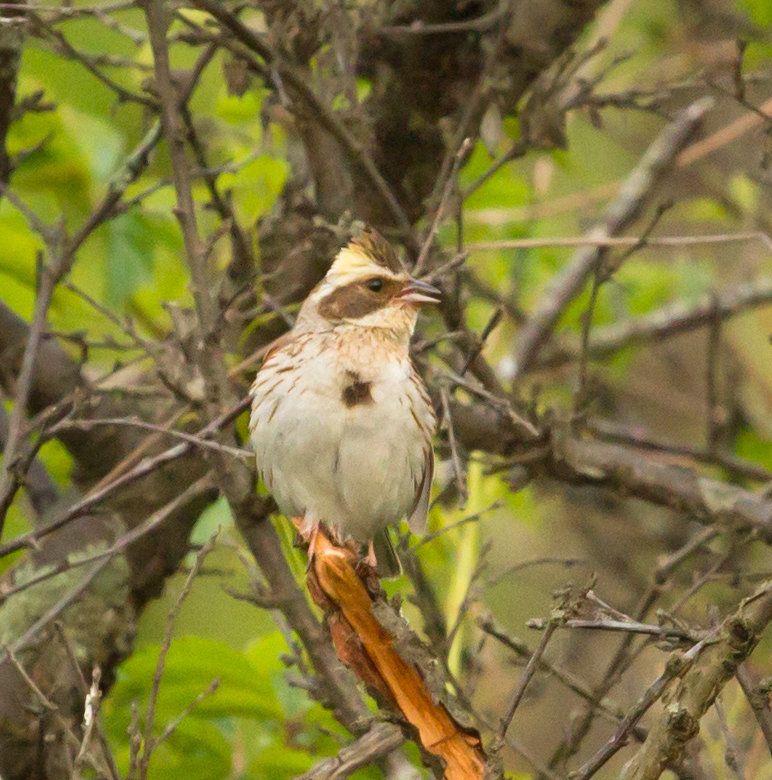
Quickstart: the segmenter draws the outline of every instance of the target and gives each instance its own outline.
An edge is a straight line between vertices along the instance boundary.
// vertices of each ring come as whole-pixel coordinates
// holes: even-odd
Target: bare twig
[[[8,646],[11,651],[18,653],[28,645],[41,629],[60,615],[72,604],[81,598],[96,577],[110,562],[111,558],[106,558],[91,568],[77,587],[66,593],[26,630],[24,634]],[[0,654],[0,663],[5,662],[6,654]]]
[[[628,248],[620,257],[608,260],[605,248],[600,248],[597,254],[593,275],[590,297],[582,324],[581,347],[579,362],[579,383],[575,398],[574,409],[575,414],[580,414],[587,402],[589,344],[593,318],[601,286],[606,283],[628,258],[646,245],[649,236],[669,206],[659,206],[639,240]]]
[[[490,11],[478,17],[462,21],[438,23],[434,24],[425,22],[419,19],[408,25],[383,25],[378,29],[381,34],[394,36],[405,35],[413,35],[417,36],[454,33],[472,31],[484,31],[494,26],[510,12],[506,4],[500,4]]]
[[[67,276],[75,259],[76,252],[92,231],[109,216],[131,182],[135,180],[147,163],[148,155],[159,138],[159,127],[155,126],[149,131],[110,181],[107,194],[74,236],[67,240],[62,229],[53,229],[45,225],[13,195],[6,191],[6,197],[22,210],[34,229],[40,234],[47,246],[50,259],[47,265],[40,263],[35,313],[28,335],[17,383],[14,405],[9,424],[9,432],[0,475],[0,538],[5,516],[18,484],[12,473],[23,435],[22,426],[30,392],[37,354],[55,289],[58,283]]]
[[[210,474],[206,474],[198,480],[190,485],[176,497],[154,512],[141,523],[121,536],[110,546],[98,552],[79,557],[65,557],[52,566],[46,568],[39,574],[28,578],[16,585],[3,588],[0,592],[0,606],[16,594],[44,581],[87,564],[105,559],[110,559],[123,550],[130,544],[158,527],[171,515],[189,503],[191,499],[211,490],[214,483]]]
[[[19,549],[36,545],[39,540],[68,523],[122,487],[154,472],[159,466],[185,456],[194,445],[188,442],[182,442],[154,456],[145,458],[135,465],[110,481],[101,483],[86,496],[73,504],[58,517],[46,525],[15,537],[12,541],[0,546],[0,558]],[[213,420],[201,429],[197,435],[205,439],[210,433],[231,423],[249,404],[249,397],[245,397],[232,408]]]
[[[724,759],[725,763],[737,780],[745,780],[746,777],[741,758],[741,754],[737,744],[729,728],[725,714],[720,693],[714,701],[714,706],[718,719],[720,728],[726,742],[726,749],[724,753]]]
[[[506,734],[527,687],[540,664],[548,643],[557,627],[557,621],[550,621],[546,628],[538,646],[531,656],[522,674],[511,703],[505,715],[502,719],[497,734],[497,739],[501,742],[505,741]]]
[[[151,109],[155,108],[155,101],[146,96],[133,93],[123,87],[99,69],[89,56],[85,55],[75,48],[60,31],[54,28],[45,20],[34,12],[34,6],[27,12],[36,22],[39,28],[45,32],[63,52],[66,56],[81,63],[87,71],[108,88],[122,101],[137,103]]]
[[[508,163],[516,159],[523,157],[529,150],[531,146],[530,139],[526,138],[519,139],[513,143],[509,150],[502,155],[484,172],[476,179],[464,188],[460,194],[463,201],[470,196],[482,186],[499,170]],[[475,249],[479,249],[483,247],[482,242],[473,242],[466,245]]]
[[[701,530],[690,538],[681,548],[668,556],[664,556],[658,560],[651,582],[639,599],[632,613],[634,619],[642,620],[652,607],[668,579],[682,562],[708,542],[718,533],[714,526]],[[596,703],[602,702],[627,668],[631,665],[637,653],[630,651],[635,634],[625,633],[621,642],[600,676],[600,681],[593,689],[593,698]],[[592,707],[586,707],[583,715],[574,724],[570,733],[553,753],[550,766],[564,765],[579,749],[594,721],[596,709]]]
[[[28,399],[32,389],[33,378],[38,351],[46,325],[48,310],[51,304],[55,287],[58,281],[69,269],[69,265],[61,258],[45,266],[41,263],[33,322],[30,327],[19,373],[13,407],[9,421],[8,434],[0,472],[0,539],[6,514],[18,487],[19,481],[14,475],[14,466],[23,438],[23,425]]]
[[[504,308],[499,305],[494,311],[480,334],[478,342],[467,356],[464,363],[459,372],[459,376],[464,376],[473,362],[481,353],[489,336],[502,319],[504,312]]]
[[[772,582],[766,582],[751,596],[743,601],[737,611],[725,619],[717,630],[715,641],[706,647],[683,675],[664,712],[659,715],[642,747],[622,771],[621,780],[654,780],[659,777],[666,764],[678,759],[687,743],[699,730],[699,722],[729,679],[734,675],[739,664],[751,654],[772,617]]]
[[[36,513],[40,517],[50,510],[55,504],[59,495],[58,488],[41,461],[35,457],[26,470],[25,483],[26,492]],[[6,450],[8,435],[8,415],[4,407],[0,404],[0,453]]]
[[[422,272],[434,240],[446,211],[449,199],[457,182],[457,176],[461,163],[473,144],[471,138],[465,138],[459,147],[454,157],[451,169],[442,191],[441,196],[429,228],[424,239],[420,252],[413,268],[413,274],[419,276]]]
[[[717,309],[713,307],[713,297],[707,294],[694,304],[675,303],[664,306],[634,320],[596,328],[588,348],[588,355],[595,358],[611,355],[627,347],[657,342],[709,324],[714,315],[724,320],[737,315],[753,307],[769,305],[772,301],[772,278],[763,276],[753,281],[727,287],[718,293]],[[564,339],[557,343],[554,349],[547,349],[534,363],[534,368],[553,367],[577,358],[580,353],[580,346]]]
[[[751,529],[766,543],[772,542],[772,499],[716,480],[706,478],[689,469],[660,462],[624,447],[604,442],[576,438],[566,430],[554,430],[553,435],[554,474],[566,480],[621,488],[628,494],[681,511],[688,511],[693,518],[707,525],[720,519],[737,523],[737,530]]]
[[[651,624],[646,624],[630,620],[592,619],[568,619],[560,624],[560,628],[577,629],[583,629],[640,634],[661,639],[676,639],[682,641],[695,641],[694,633],[678,628],[672,628]],[[541,628],[543,625],[529,622],[529,627]]]
[[[491,241],[469,242],[465,244],[465,249],[469,252],[497,251],[554,247],[626,248],[639,246],[645,243],[645,247],[671,247],[698,246],[714,244],[759,242],[767,249],[772,250],[772,236],[762,231],[696,235],[684,235],[643,237],[627,236],[582,236],[543,238],[525,238]]]
[[[763,482],[772,482],[772,471],[741,457],[721,452],[712,452],[703,448],[660,441],[650,438],[633,430],[614,424],[607,420],[592,419],[586,425],[586,429],[602,440],[626,445],[649,451],[686,458],[696,462],[718,466],[736,475]]]
[[[639,215],[652,190],[672,165],[677,155],[693,136],[714,101],[702,98],[691,105],[660,133],[626,181],[615,200],[606,210],[604,221],[587,233],[593,240],[606,238],[622,231]],[[597,247],[579,251],[557,276],[524,327],[519,340],[516,358],[515,375],[520,376],[531,368],[544,344],[548,341],[560,317],[568,305],[582,289],[589,275],[596,266],[598,251]]]
[[[296,780],[342,780],[358,769],[368,765],[399,747],[404,740],[401,730],[395,724],[381,723],[374,726],[361,737],[354,742],[342,748],[336,756],[323,759],[307,772],[299,776]]]
[[[586,701],[594,709],[607,720],[616,724],[623,714],[620,708],[612,703],[607,699],[597,701],[594,693],[586,684],[564,668],[541,657],[539,664],[539,669],[549,674],[574,693]],[[526,643],[519,639],[508,635],[496,625],[489,616],[478,621],[478,625],[482,631],[494,638],[521,658],[529,659],[533,657],[533,652]]]
[[[718,374],[720,359],[720,352],[722,320],[719,314],[719,306],[716,293],[712,293],[712,314],[709,325],[707,358],[705,363],[706,383],[706,441],[707,449],[711,452],[717,452],[721,433],[723,427],[718,386]]]
[[[673,680],[684,673],[703,649],[708,645],[714,635],[712,632],[710,637],[706,637],[684,653],[675,653],[670,657],[664,670],[645,691],[643,695],[630,710],[619,725],[614,735],[584,764],[575,772],[571,773],[572,780],[587,780],[626,744],[628,736],[643,716],[656,701],[660,699]]]
[[[763,734],[771,755],[772,753],[772,712],[770,708],[769,692],[757,684],[745,664],[740,664],[737,668],[735,675],[745,695]]]
[[[24,668],[11,646],[3,642],[0,646],[5,653],[5,657],[16,670],[43,708],[51,713],[57,712],[58,708],[41,690]]]
[[[468,499],[468,491],[464,467],[458,449],[450,409],[449,392],[447,386],[443,385],[440,389],[440,394],[443,410],[443,418],[447,427],[449,444],[451,449],[451,456],[459,497],[459,502],[462,507]]]
[[[206,541],[198,553],[196,559],[177,598],[168,615],[165,629],[153,677],[153,681],[146,712],[143,745],[142,752],[138,762],[139,776],[142,780],[146,778],[150,760],[153,752],[162,739],[153,736],[155,711],[165,666],[166,658],[171,647],[175,622],[183,603],[192,589],[193,583],[198,574],[205,559],[214,547],[220,529]],[[204,693],[210,692],[208,687]]]
[[[484,99],[489,94],[491,75],[497,63],[505,41],[508,25],[505,20],[513,14],[515,6],[510,0],[503,0],[501,7],[505,15],[487,53],[473,90],[467,98],[452,137],[446,144],[445,151],[433,189],[428,201],[430,206],[440,200],[448,185],[455,177],[452,171],[457,170],[464,153],[461,149],[470,146],[468,137],[473,136],[473,122],[482,109]]]
[[[65,628],[61,622],[55,621],[54,627],[64,648],[65,652],[81,694],[84,698],[88,695],[89,689],[79,663],[76,656],[76,652],[71,641],[66,632]],[[94,720],[94,727],[100,743],[102,758],[112,780],[121,780],[121,775],[116,764],[105,733],[98,716]]]
[[[191,274],[192,290],[198,316],[200,350],[202,358],[207,351],[205,347],[214,337],[217,316],[206,267],[204,249],[199,236],[193,199],[190,172],[185,150],[185,133],[179,110],[182,100],[172,80],[166,36],[171,18],[160,0],[145,0],[144,7],[155,66],[156,86],[160,100],[162,124],[172,163],[172,171],[177,203],[175,211],[182,233],[187,261]],[[211,370],[216,371],[215,366],[210,365]]]
[[[185,433],[185,432],[146,422],[135,417],[124,417],[122,418],[106,418],[66,419],[56,423],[48,429],[48,435],[55,435],[62,430],[73,429],[88,430],[93,427],[102,425],[109,426],[126,426],[155,432],[190,443],[196,447],[215,451],[244,460],[250,460],[254,458],[254,453],[250,450],[235,448],[210,439],[203,438],[199,435]]]

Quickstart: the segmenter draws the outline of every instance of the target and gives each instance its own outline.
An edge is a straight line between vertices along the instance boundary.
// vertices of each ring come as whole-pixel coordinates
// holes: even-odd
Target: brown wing
[[[264,366],[275,352],[281,349],[294,339],[295,335],[292,330],[290,330],[279,336],[264,347],[262,348],[263,356],[262,365]]]
[[[430,445],[425,452],[424,467],[421,483],[419,485],[416,497],[416,502],[408,522],[411,531],[416,534],[423,533],[426,523],[429,506],[431,486],[433,480],[434,466],[434,454]]]
[[[229,377],[233,378],[241,374],[241,372],[251,368],[258,363],[264,365],[272,353],[284,346],[292,337],[292,331],[288,331],[267,344],[261,347],[252,353],[238,364],[229,370]]]

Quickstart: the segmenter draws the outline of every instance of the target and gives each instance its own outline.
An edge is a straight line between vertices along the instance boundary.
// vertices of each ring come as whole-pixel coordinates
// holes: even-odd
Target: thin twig
[[[552,676],[567,688],[586,701],[593,708],[608,721],[617,724],[623,713],[617,705],[612,705],[607,698],[600,701],[596,701],[594,692],[582,681],[565,669],[543,658],[539,662],[539,668]],[[526,643],[515,637],[511,637],[498,628],[490,617],[477,621],[480,629],[512,651],[519,657],[529,659],[533,656],[533,652]],[[643,737],[643,732],[639,736]]]
[[[152,110],[157,107],[153,99],[143,95],[133,93],[126,89],[96,67],[92,59],[75,48],[59,30],[53,28],[49,22],[38,15],[32,10],[28,10],[29,15],[54,43],[63,51],[65,56],[82,64],[86,70],[117,96],[120,101],[137,103]]]
[[[673,164],[678,153],[693,136],[714,101],[702,99],[693,103],[659,134],[625,182],[615,200],[607,207],[604,220],[589,231],[588,236],[594,242],[621,232],[639,215],[652,190]],[[556,277],[521,332],[516,356],[515,377],[518,377],[531,368],[544,344],[548,341],[558,321],[568,305],[582,289],[588,277],[593,271],[597,263],[598,248],[596,243],[592,248],[579,251]]]
[[[451,451],[451,459],[458,491],[459,499],[459,504],[463,507],[468,499],[468,490],[465,472],[458,448],[453,425],[452,417],[450,411],[449,391],[446,385],[440,386],[440,394],[443,410],[443,418],[447,427],[449,444]]]
[[[60,621],[54,621],[54,628],[64,648],[65,652],[81,694],[84,698],[90,691],[76,656],[76,652],[70,639],[67,635],[65,628]],[[95,719],[95,727],[101,750],[103,760],[109,773],[111,780],[121,780],[121,775],[116,764],[104,730],[98,718]]]
[[[497,501],[485,508],[464,517],[452,523],[443,526],[436,531],[425,534],[408,548],[413,552],[425,545],[433,542],[438,538],[450,532],[470,523],[477,522],[487,513],[501,507],[501,502]]]
[[[0,557],[25,547],[35,546],[40,539],[60,528],[124,486],[137,480],[154,471],[164,464],[175,460],[189,453],[193,445],[187,442],[182,442],[154,456],[143,459],[128,471],[123,473],[110,482],[102,484],[87,495],[69,507],[57,518],[45,526],[18,536],[11,541],[0,546]],[[234,406],[202,428],[197,435],[204,438],[213,431],[228,425],[249,406],[250,398],[246,396]]]
[[[110,563],[111,557],[98,562],[85,576],[78,586],[65,594],[28,628],[22,636],[17,639],[9,646],[11,651],[18,653],[27,646],[43,627],[63,613],[69,606],[80,599],[98,574]],[[0,654],[0,664],[6,661],[7,654]]]
[[[44,694],[32,678],[27,672],[17,657],[12,647],[3,641],[0,646],[5,653],[5,659],[15,668],[17,672],[28,687],[33,693],[38,701],[50,714],[58,711],[58,707]]]
[[[737,668],[753,651],[772,618],[772,581],[768,581],[742,602],[740,606],[716,628],[710,644],[705,646],[700,654],[692,653],[691,665],[681,676],[678,686],[669,697],[668,706],[657,717],[644,744],[624,767],[620,776],[621,780],[642,780],[659,777],[666,764],[678,762],[689,738],[699,732],[699,723],[725,685],[733,676]]]
[[[745,780],[746,775],[744,769],[739,748],[729,728],[725,714],[721,695],[718,695],[714,703],[714,708],[716,713],[720,728],[726,742],[726,749],[724,752],[724,761],[727,766],[735,777],[739,780]]]
[[[468,137],[473,135],[472,127],[475,117],[479,114],[484,98],[489,94],[491,75],[499,60],[509,26],[507,19],[514,13],[515,4],[510,0],[502,0],[501,4],[505,15],[499,27],[492,45],[486,56],[473,90],[466,100],[463,111],[451,139],[447,142],[444,156],[431,194],[428,199],[430,206],[438,201],[446,190],[448,182],[454,179],[453,170],[461,159],[461,148],[467,145]]]
[[[51,266],[40,266],[34,317],[28,333],[18,377],[13,406],[9,420],[8,433],[0,471],[0,537],[1,539],[6,514],[20,483],[14,474],[15,463],[23,437],[23,424],[28,400],[33,388],[33,379],[38,352],[46,325],[47,316],[57,282],[69,269],[64,263],[53,260]]]
[[[670,657],[664,670],[646,690],[640,699],[627,713],[614,734],[590,759],[571,775],[572,780],[587,780],[627,743],[627,736],[656,701],[660,699],[673,680],[684,673],[715,634],[715,630],[684,653],[675,653]]]
[[[659,559],[650,584],[641,596],[631,614],[637,620],[642,620],[653,606],[666,581],[681,563],[716,536],[718,532],[714,526],[700,531],[688,539],[682,547],[670,555]],[[626,669],[630,667],[636,655],[631,649],[635,634],[625,633],[622,640],[609,662],[600,674],[600,682],[594,687],[594,702],[600,703],[619,680]],[[554,752],[550,760],[551,767],[565,764],[571,756],[575,755],[593,724],[596,714],[595,707],[586,707],[582,716],[575,721],[570,732]]]
[[[594,313],[601,287],[617,272],[624,262],[638,250],[646,246],[649,236],[669,206],[661,206],[657,208],[653,217],[637,242],[629,247],[620,257],[606,262],[607,256],[607,251],[605,247],[601,247],[597,252],[594,266],[590,296],[582,325],[581,340],[581,348],[579,360],[579,383],[574,404],[574,413],[578,415],[582,412],[587,401],[588,385],[588,366],[590,335]]]
[[[768,691],[760,687],[755,681],[744,663],[737,667],[735,675],[752,710],[761,730],[771,755],[772,755],[772,712],[770,708],[770,701]]]
[[[500,322],[504,314],[504,309],[499,306],[494,311],[480,334],[478,342],[466,357],[465,361],[459,372],[459,376],[464,376],[475,359],[481,354],[487,340],[490,335]]]
[[[720,361],[720,353],[722,320],[719,313],[719,305],[717,295],[712,293],[712,312],[708,332],[708,338],[707,357],[705,369],[706,375],[706,439],[707,449],[711,452],[716,452],[718,448],[723,425],[721,417],[718,384],[718,373]]]
[[[189,486],[177,496],[155,511],[138,525],[121,536],[111,545],[103,550],[80,557],[64,557],[56,564],[45,568],[41,573],[23,580],[14,585],[0,590],[0,606],[16,594],[42,582],[90,563],[113,557],[133,542],[157,528],[174,513],[178,511],[194,498],[212,490],[213,482],[211,474],[206,474]]]
[[[525,238],[491,241],[469,242],[465,244],[465,249],[470,252],[499,251],[521,249],[530,249],[556,247],[634,247],[642,243],[643,237],[627,236],[585,236],[542,238]],[[645,242],[646,247],[667,247],[700,246],[713,244],[759,242],[768,250],[772,250],[772,238],[768,233],[761,231],[698,235],[687,235],[646,237]]]
[[[206,557],[213,549],[219,532],[219,528],[207,541],[199,551],[184,584],[167,617],[166,625],[153,677],[152,685],[146,712],[142,754],[138,759],[139,777],[143,780],[147,777],[148,766],[153,752],[161,740],[153,737],[153,731],[156,707],[167,656],[171,646],[175,622],[183,603],[189,594]]]
[[[511,704],[501,722],[497,734],[497,741],[503,742],[516,711],[521,702],[528,685],[539,666],[543,655],[550,640],[558,625],[556,621],[550,621],[546,628],[539,644],[531,656],[522,674]]]
[[[393,36],[408,35],[421,36],[425,35],[444,34],[474,31],[485,31],[496,25],[500,20],[510,12],[506,4],[500,4],[490,11],[478,17],[461,21],[437,23],[427,23],[417,19],[409,25],[383,25],[377,30],[381,34]]]
[[[593,419],[585,423],[586,430],[604,441],[619,443],[649,451],[687,458],[694,461],[720,467],[736,475],[763,482],[772,482],[772,471],[751,461],[728,453],[712,452],[703,448],[680,444],[658,441],[638,432],[613,423],[607,420]]]
[[[626,632],[651,636],[660,639],[674,639],[691,642],[695,641],[694,633],[677,628],[672,628],[651,624],[645,624],[630,620],[590,619],[568,619],[560,624],[560,628],[598,630],[616,632]],[[532,628],[543,628],[541,622],[529,621],[528,625]]]
[[[69,418],[56,423],[48,429],[48,435],[56,435],[59,431],[71,429],[88,430],[97,426],[122,426],[151,431],[182,440],[202,449],[208,449],[232,456],[244,460],[250,460],[254,458],[254,452],[250,450],[232,447],[197,435],[146,422],[136,417],[131,416],[120,418],[97,418],[75,419]]]
[[[413,268],[413,274],[418,277],[423,270],[435,237],[445,213],[449,199],[456,183],[458,172],[463,159],[474,144],[470,138],[465,138],[459,147],[454,157],[451,169],[445,184],[431,224],[424,239],[420,252]]]
[[[596,358],[612,355],[623,349],[633,346],[654,343],[709,324],[715,315],[724,320],[742,313],[748,309],[772,303],[772,277],[763,276],[754,280],[725,288],[718,293],[718,309],[714,309],[713,298],[709,293],[694,303],[684,303],[678,302],[666,305],[634,320],[596,328],[588,348],[589,356]],[[556,367],[577,358],[580,353],[579,345],[564,338],[553,349],[547,350],[534,361],[534,368]]]

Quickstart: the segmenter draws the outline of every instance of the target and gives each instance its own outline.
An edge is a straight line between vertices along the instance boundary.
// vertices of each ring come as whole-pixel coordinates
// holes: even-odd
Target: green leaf
[[[153,237],[153,230],[141,213],[135,212],[117,217],[107,222],[107,248],[105,262],[105,291],[108,304],[113,307],[122,308],[133,296],[139,287],[152,278],[154,254]]]
[[[214,724],[192,718],[184,718],[169,738],[160,744],[153,754],[150,762],[149,775],[150,780],[168,780],[168,778],[185,778],[185,780],[214,780],[230,776],[232,760],[232,747],[229,741]]]
[[[190,717],[201,718],[218,718],[238,715],[251,718],[270,719],[282,717],[271,679],[271,671],[281,664],[277,658],[265,655],[255,658],[235,650],[224,642],[190,635],[178,638],[173,641],[167,657],[156,707],[156,722],[160,727],[183,710],[216,679],[220,681],[216,691],[196,705]],[[118,684],[110,698],[115,708],[127,712],[131,701],[138,700],[142,711],[146,706],[158,657],[159,647],[153,644],[139,650],[120,668]]]

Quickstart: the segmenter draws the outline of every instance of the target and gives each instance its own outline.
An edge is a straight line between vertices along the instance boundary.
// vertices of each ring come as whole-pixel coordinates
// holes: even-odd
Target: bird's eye
[[[368,289],[376,293],[381,291],[383,287],[383,280],[377,276],[366,281],[366,285]]]

